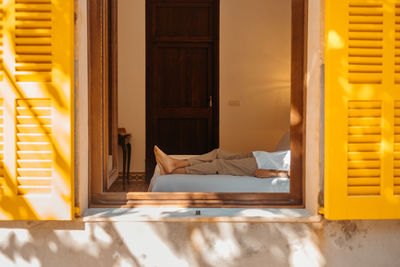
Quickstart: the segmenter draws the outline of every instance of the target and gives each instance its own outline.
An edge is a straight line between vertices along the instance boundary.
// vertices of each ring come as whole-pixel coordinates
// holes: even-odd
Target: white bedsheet
[[[199,175],[177,174],[173,174],[171,175],[158,175],[152,178],[149,191],[154,192],[282,192],[286,193],[290,191],[290,178],[265,178],[261,179],[253,177],[225,175]]]
[[[149,192],[264,192],[262,193],[271,192],[280,192],[285,193],[290,192],[290,178],[264,178],[262,179],[254,177],[225,175],[196,175],[182,174],[160,175],[158,167],[157,165],[149,187]]]

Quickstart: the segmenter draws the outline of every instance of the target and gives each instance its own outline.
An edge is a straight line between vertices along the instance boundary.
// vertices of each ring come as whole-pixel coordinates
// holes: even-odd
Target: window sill
[[[80,220],[87,222],[99,222],[107,221],[118,222],[123,221],[158,222],[258,222],[287,223],[312,223],[321,221],[321,216],[312,214],[307,209],[271,209],[227,208],[171,208],[142,207],[138,208],[94,208],[88,209]],[[200,211],[199,215],[195,214]]]

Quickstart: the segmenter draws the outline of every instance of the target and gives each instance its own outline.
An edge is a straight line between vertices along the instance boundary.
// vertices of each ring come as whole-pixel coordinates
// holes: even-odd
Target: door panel
[[[209,138],[204,138],[210,135],[208,122],[208,118],[184,119],[186,118],[159,118],[157,124],[160,130],[157,131],[157,137],[158,145],[167,151],[171,154],[178,154],[183,153],[180,151],[185,151],[185,154],[202,154],[208,152],[208,148],[210,145],[208,142]]]
[[[215,19],[213,16],[213,12],[215,8],[215,3],[192,3],[189,1],[185,1],[178,3],[174,3],[174,1],[168,1],[165,3],[156,3],[152,5],[152,23],[151,32],[153,40],[162,41],[166,41],[176,39],[180,39],[185,42],[189,39],[196,39],[211,40],[214,36],[215,29],[214,24]],[[210,1],[214,2],[218,1]]]
[[[218,41],[219,1],[215,0],[202,3],[195,3],[191,1],[173,0],[160,2],[147,0],[147,56],[146,60],[147,70],[147,82],[146,97],[147,101],[146,122],[146,170],[147,176],[151,177],[155,164],[152,146],[157,145],[170,154],[199,154],[204,153],[218,146],[218,73],[219,65]]]
[[[166,46],[156,45],[154,52],[153,63],[154,69],[152,79],[154,83],[152,88],[153,92],[154,103],[157,107],[168,108],[209,108],[209,97],[212,90],[212,75],[209,62],[212,56],[209,46],[190,46],[176,45]]]

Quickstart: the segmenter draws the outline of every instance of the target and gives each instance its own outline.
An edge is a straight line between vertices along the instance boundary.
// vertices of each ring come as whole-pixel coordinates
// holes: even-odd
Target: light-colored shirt
[[[290,150],[282,150],[284,151],[270,152],[260,151],[256,151],[252,152],[257,162],[258,168],[259,169],[265,169],[280,170],[289,171],[290,169]]]

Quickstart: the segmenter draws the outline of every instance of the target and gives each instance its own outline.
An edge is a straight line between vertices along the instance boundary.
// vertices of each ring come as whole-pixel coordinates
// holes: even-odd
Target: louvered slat
[[[17,168],[18,194],[22,195],[31,194],[50,194],[52,189],[52,145],[51,141],[52,117],[52,106],[50,100],[36,99],[26,99],[22,100],[17,100],[16,107],[17,137]]]
[[[348,186],[347,191],[349,196],[376,195],[380,195],[381,157],[381,135],[382,107],[380,101],[349,101],[348,106],[348,143],[347,147],[348,155]]]
[[[15,78],[17,82],[52,82],[52,13],[51,0],[16,0],[15,9],[16,16],[15,41]]]
[[[395,110],[394,114],[395,118],[394,137],[394,189],[394,194],[399,195],[400,195],[400,122],[399,124],[400,118],[400,101],[395,101],[394,106]]]
[[[395,84],[400,84],[400,4],[396,4],[395,7],[395,23],[394,27],[395,31],[395,40],[394,44],[395,48],[394,63],[395,64],[394,69],[395,75],[394,80],[395,78]]]
[[[349,5],[348,49],[348,79],[350,84],[382,84],[383,62],[383,11],[381,3],[360,3],[350,2]]]

